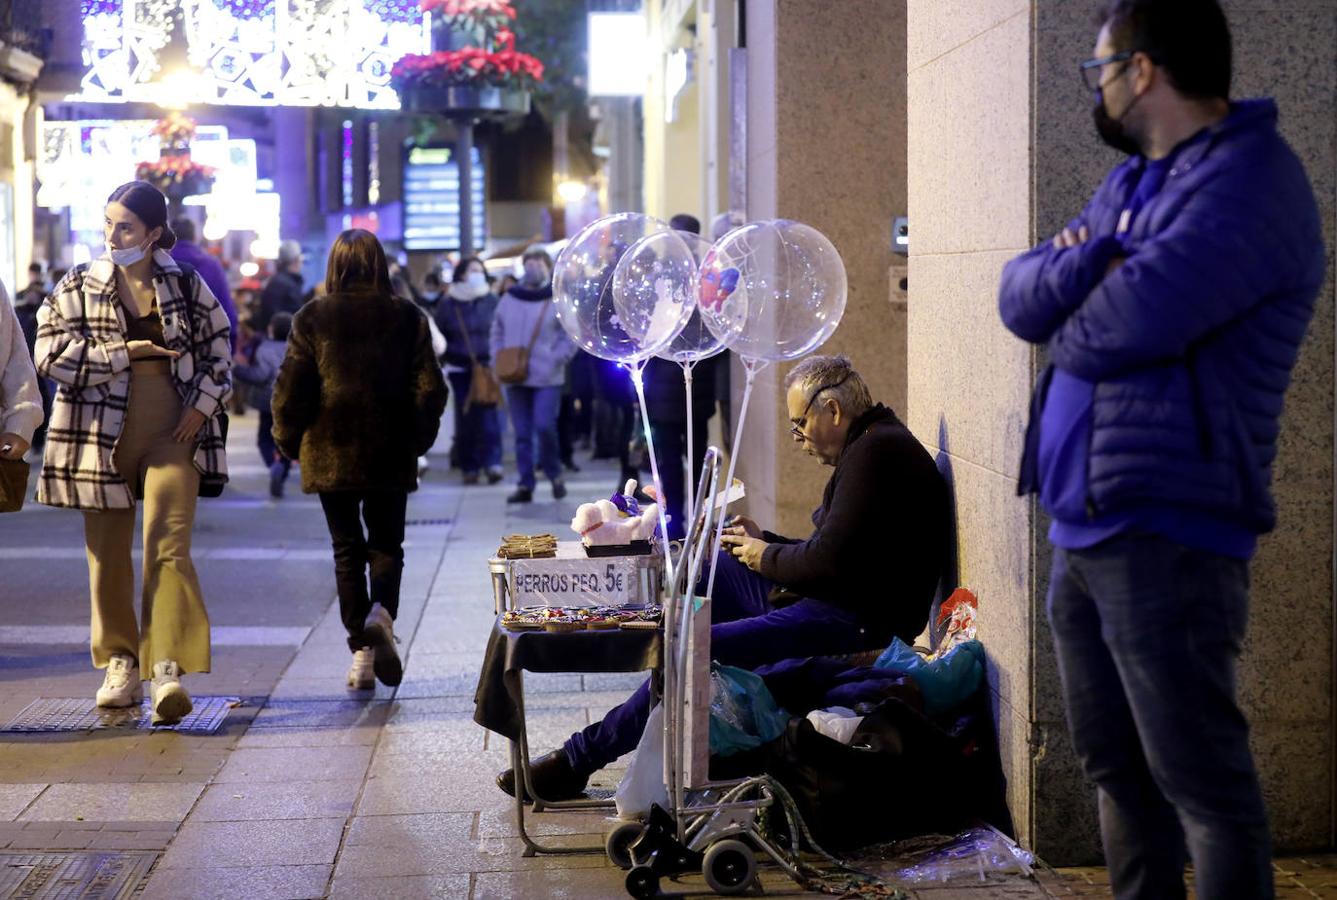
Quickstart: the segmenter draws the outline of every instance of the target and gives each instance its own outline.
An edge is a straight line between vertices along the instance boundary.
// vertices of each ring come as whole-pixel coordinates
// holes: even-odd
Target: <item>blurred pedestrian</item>
[[[278,312],[286,312],[294,316],[308,298],[304,295],[302,270],[304,258],[301,246],[296,240],[285,240],[280,243],[276,271],[266,284],[259,297],[259,309],[250,323],[258,336],[266,333],[270,319]]]
[[[177,242],[170,251],[170,255],[177,261],[193,266],[208,286],[228,317],[230,324],[230,347],[235,353],[238,336],[238,314],[229,290],[227,277],[223,265],[214,255],[207,252],[196,243],[197,231],[195,221],[182,215],[171,222],[171,228],[177,237]]]
[[[440,273],[434,268],[424,276],[423,289],[418,296],[419,303],[431,314],[434,312],[446,293],[442,283]]]
[[[1106,6],[1091,58],[1079,66],[1092,94],[1095,138],[1124,156],[1082,210],[1057,234],[1004,266],[999,301],[1002,321],[1018,338],[1043,347],[1049,364],[1037,381],[1022,458],[1020,493],[1036,492],[1050,520],[1049,618],[1072,743],[1088,779],[1094,782],[1112,893],[1119,898],[1184,897],[1184,864],[1191,860],[1197,897],[1271,898],[1275,879],[1267,809],[1250,746],[1248,721],[1236,697],[1236,674],[1249,613],[1249,567],[1259,536],[1273,530],[1277,515],[1271,487],[1283,401],[1325,278],[1324,221],[1303,164],[1278,131],[1278,106],[1267,98],[1230,101],[1233,43],[1225,14],[1217,0],[1121,0]]]
[[[302,308],[293,320],[286,354],[272,395],[273,435],[280,453],[300,462],[303,492],[318,493],[331,537],[341,614],[353,660],[346,682],[353,689],[372,689],[375,679],[393,687],[402,679],[402,666],[392,628],[399,608],[407,495],[418,487],[417,460],[433,445],[448,394],[432,346],[428,319],[412,302],[394,295],[384,251],[376,236],[360,228],[341,232],[329,251],[325,295]]]
[[[514,432],[518,480],[517,490],[507,497],[507,503],[531,503],[536,484],[535,467],[535,443],[538,451],[537,466],[551,481],[554,499],[560,499],[566,496],[558,445],[557,420],[566,366],[577,349],[557,319],[552,299],[551,273],[552,262],[545,250],[535,247],[523,254],[524,277],[500,299],[491,329],[490,346],[495,365],[500,351],[510,348],[528,349],[526,371],[522,380],[506,385],[505,392]]]
[[[274,315],[270,321],[267,335],[255,348],[249,357],[238,352],[233,371],[236,382],[250,387],[250,404],[258,411],[257,447],[270,476],[269,495],[276,500],[282,498],[292,461],[277,451],[272,434],[273,420],[271,401],[275,381],[287,350],[287,342],[293,319],[291,314],[281,312]]]
[[[33,441],[35,431],[43,421],[42,398],[38,385],[39,380],[19,320],[2,284],[0,284],[0,459],[19,460],[26,454]]]
[[[30,358],[35,365],[35,346],[38,327],[38,313],[49,291],[41,262],[32,262],[29,267],[29,280],[27,286],[16,296],[14,308]],[[32,446],[40,448],[44,445],[54,392],[53,385],[48,379],[38,376],[37,383],[41,399],[43,417],[35,432],[30,436]]]
[[[475,386],[475,378],[493,378],[491,371],[490,335],[499,300],[491,291],[482,259],[470,256],[456,265],[450,289],[435,309],[435,319],[446,340],[445,367],[453,394],[455,443],[454,450],[456,464],[462,471],[464,484],[476,484],[483,474],[490,485],[503,479],[499,390],[494,392],[494,383]]]
[[[178,722],[193,706],[179,676],[210,670],[210,628],[203,595],[190,555],[197,494],[220,487],[226,476],[223,412],[231,390],[230,322],[209,288],[193,268],[176,262],[168,253],[175,242],[163,194],[146,182],[131,182],[112,192],[105,210],[105,252],[90,263],[75,267],[58,285],[39,312],[38,371],[59,383],[37,496],[39,503],[83,510],[92,600],[91,650],[94,666],[107,669],[97,705],[116,707],[134,706],[142,696],[141,665],[151,664],[151,704],[154,723]],[[142,622],[135,622],[132,554],[136,500],[144,500]]]

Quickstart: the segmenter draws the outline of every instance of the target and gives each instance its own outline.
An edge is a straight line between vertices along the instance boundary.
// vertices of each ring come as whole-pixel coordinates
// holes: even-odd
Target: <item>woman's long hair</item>
[[[387,260],[381,244],[375,235],[363,229],[348,229],[339,234],[330,249],[326,277],[326,290],[327,294],[365,292],[387,295],[392,294],[392,289]]]

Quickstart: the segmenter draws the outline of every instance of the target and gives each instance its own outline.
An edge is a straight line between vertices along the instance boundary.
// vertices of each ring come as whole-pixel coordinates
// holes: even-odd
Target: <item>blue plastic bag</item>
[[[925,714],[931,716],[951,710],[971,697],[983,682],[985,675],[985,659],[982,644],[977,640],[964,641],[929,663],[897,637],[892,643],[873,665],[878,668],[884,668],[907,675],[915,681],[924,699]]]
[[[750,671],[712,662],[711,671],[712,695],[709,737],[711,755],[728,756],[758,747],[775,739],[786,729],[790,716],[776,702],[761,677]]]

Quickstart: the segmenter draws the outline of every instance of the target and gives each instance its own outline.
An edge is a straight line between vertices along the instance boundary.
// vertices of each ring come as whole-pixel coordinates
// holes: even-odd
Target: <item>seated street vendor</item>
[[[814,533],[802,541],[763,531],[750,518],[738,516],[726,530],[713,593],[710,655],[719,662],[749,669],[786,659],[835,655],[885,648],[895,636],[909,643],[922,631],[950,551],[950,492],[930,455],[890,409],[873,401],[863,379],[845,356],[810,356],[788,374],[786,401],[793,439],[806,453],[834,469],[819,509],[813,514]],[[581,796],[591,774],[636,747],[653,702],[648,680],[630,699],[568,740],[562,748],[532,760],[534,790],[546,801]],[[514,795],[514,773],[509,769],[497,777],[500,788]]]

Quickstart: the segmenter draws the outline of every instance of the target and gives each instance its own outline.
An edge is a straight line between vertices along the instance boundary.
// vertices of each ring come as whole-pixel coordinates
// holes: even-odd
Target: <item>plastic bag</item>
[[[818,732],[847,746],[864,717],[845,707],[833,707],[825,710],[813,710],[808,713],[807,718]]]
[[[637,820],[647,817],[652,805],[657,804],[664,808],[669,808],[664,772],[664,717],[662,704],[656,704],[651,710],[631,764],[613,796],[619,819]]]
[[[709,743],[711,755],[728,756],[758,747],[775,739],[786,729],[790,716],[776,702],[761,677],[750,671],[712,662],[711,671],[712,694]]]
[[[951,710],[972,696],[982,683],[985,675],[983,646],[978,640],[969,640],[955,645],[936,658],[926,661],[898,638],[893,638],[892,643],[874,663],[875,667],[888,669],[908,675],[916,682],[923,696],[925,714],[932,716]]]
[[[1030,880],[1035,856],[997,830],[984,825],[953,836],[925,836],[866,851],[853,862],[897,886],[922,886],[943,884],[1000,883]]]

